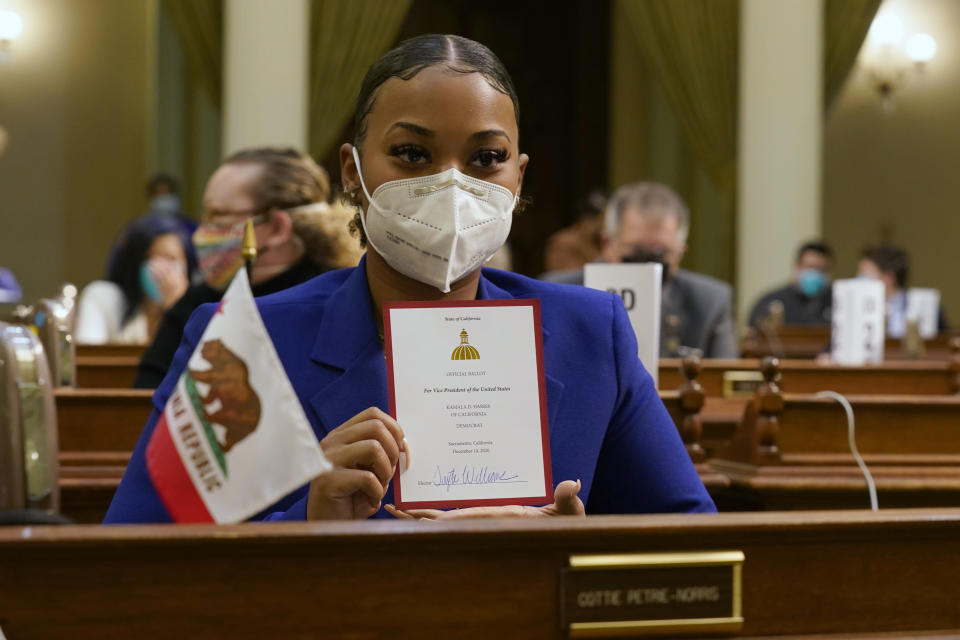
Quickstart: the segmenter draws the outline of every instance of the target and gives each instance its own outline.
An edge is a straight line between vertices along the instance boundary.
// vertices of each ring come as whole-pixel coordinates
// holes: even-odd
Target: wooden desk
[[[76,387],[81,388],[128,389],[132,387],[135,379],[139,363],[139,359],[126,356],[77,356],[77,364]]]
[[[75,522],[86,524],[99,524],[103,519],[124,472],[129,455],[122,455],[115,465],[104,464],[98,460],[96,465],[79,465],[67,455],[67,460],[62,453],[59,483],[61,495],[61,513]]]
[[[145,348],[140,345],[106,344],[108,345],[78,345],[76,356],[77,375],[75,384],[79,388],[98,388],[127,389],[132,387],[140,360]]]
[[[54,391],[58,419],[61,504],[61,513],[78,522],[96,523],[101,521],[152,409],[152,391],[123,389],[81,389],[59,388]]]
[[[152,410],[152,391],[127,389],[81,389],[57,388],[55,394],[61,452],[118,452],[130,454]],[[704,439],[708,441],[728,441],[749,399],[741,398],[707,398],[701,414],[704,421]],[[659,394],[675,421],[679,422],[679,396],[677,391],[664,391]]]
[[[830,350],[831,338],[831,326],[809,326],[787,325],[777,330],[775,343],[772,347],[770,337],[753,327],[748,328],[741,342],[741,354],[747,358],[759,358],[769,355],[775,355],[782,358],[810,359],[814,358],[819,354]]]
[[[780,360],[780,387],[787,393],[813,393],[827,389],[846,394],[946,395],[960,392],[960,367],[950,361],[915,360],[911,361],[890,361],[875,365],[851,366],[819,363],[812,360]],[[748,372],[759,375],[760,359],[703,359],[697,380],[708,396],[724,396],[724,375],[728,372]],[[678,388],[684,381],[679,359],[660,359],[659,386],[665,390]]]
[[[903,456],[912,456],[917,459],[929,458],[960,463],[960,396],[847,396],[855,415],[857,448],[868,460],[899,459]],[[835,457],[844,464],[852,464],[847,437],[847,423],[846,414],[840,404],[831,399],[802,394],[783,394],[783,409],[775,412],[779,425],[772,437],[784,462],[792,460],[791,456],[820,456],[825,460]],[[735,439],[741,438],[744,456],[754,459],[754,454],[748,451],[757,447],[757,435],[752,433],[748,417],[737,428]]]
[[[101,522],[134,447],[153,408],[151,391],[123,389],[78,389],[60,388],[55,391],[60,445],[61,491],[62,513],[78,522],[92,523]],[[734,432],[747,400],[742,398],[707,398],[705,407],[701,414],[703,429],[702,442],[709,456],[728,442]],[[697,470],[709,490],[730,486],[727,477],[714,471],[706,465],[700,464]],[[661,392],[661,396],[676,423],[681,424],[679,392]]]
[[[78,357],[121,357],[134,358],[138,360],[141,358],[145,350],[144,345],[120,344],[102,344],[98,345],[78,344],[76,347],[76,353]]]
[[[152,391],[121,389],[104,390],[59,388],[54,391],[58,419],[61,504],[61,513],[78,522],[96,523],[102,520],[152,408]]]
[[[397,522],[255,524],[230,526],[7,527],[0,532],[0,625],[9,638],[200,637],[380,638],[543,639],[568,637],[561,628],[559,601],[561,574],[571,554],[703,550],[743,550],[743,637],[829,638],[841,633],[886,634],[885,638],[937,637],[938,633],[960,633],[960,593],[956,587],[960,553],[960,514],[955,510],[880,511],[593,517],[584,519],[498,520],[451,523]]]
[[[787,325],[778,329],[774,340],[755,328],[749,328],[741,343],[741,354],[748,358],[758,358],[769,355],[775,355],[782,358],[810,359],[830,350],[831,330],[830,326],[809,326]],[[953,350],[951,344],[952,340],[960,336],[960,332],[954,330],[942,333],[931,339],[924,340],[924,352],[923,359],[944,360],[950,357]],[[885,359],[900,359],[905,357],[902,338],[887,338],[885,344]]]
[[[731,479],[731,491],[713,495],[723,509],[790,509],[862,507],[868,505],[867,483],[849,451],[846,414],[836,401],[805,395],[759,396],[738,425],[729,445],[710,460],[710,467]],[[881,506],[960,506],[960,396],[848,396],[855,415],[857,447],[873,473]],[[766,413],[756,411],[765,405]]]
[[[152,390],[114,389],[83,389],[57,388],[55,392],[60,452],[89,452],[102,451],[131,453],[152,410]]]

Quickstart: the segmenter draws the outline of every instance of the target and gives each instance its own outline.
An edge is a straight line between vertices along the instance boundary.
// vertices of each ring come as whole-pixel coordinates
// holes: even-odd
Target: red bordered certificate
[[[553,498],[544,374],[540,307],[539,300],[507,300],[385,303],[384,308],[385,349],[391,413],[403,428],[411,450],[409,467],[394,478],[396,504],[400,509],[547,504]]]

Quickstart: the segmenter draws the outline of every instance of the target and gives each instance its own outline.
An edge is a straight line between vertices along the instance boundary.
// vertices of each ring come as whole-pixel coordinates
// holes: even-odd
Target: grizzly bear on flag
[[[226,430],[226,435],[220,444],[223,452],[229,452],[232,447],[252,433],[260,422],[261,406],[259,397],[250,384],[247,365],[243,360],[226,347],[220,339],[211,339],[201,345],[201,355],[211,365],[211,369],[205,371],[190,369],[188,374],[196,381],[210,385],[207,394],[201,398],[208,422],[222,425]],[[212,414],[210,406],[215,405]]]

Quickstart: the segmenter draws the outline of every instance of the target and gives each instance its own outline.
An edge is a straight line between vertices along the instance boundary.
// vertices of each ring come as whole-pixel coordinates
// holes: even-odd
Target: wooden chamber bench
[[[692,358],[682,363],[684,380],[677,390],[659,392],[703,481],[723,509],[863,506],[865,484],[847,451],[845,414],[836,402],[801,394],[777,394],[784,406],[777,418],[783,425],[777,433],[782,458],[759,465],[743,455],[723,451],[730,441],[751,427],[747,408],[757,400],[749,397],[709,397],[698,382],[701,364]],[[960,505],[960,443],[954,444],[960,435],[960,396],[851,396],[858,422],[858,442],[869,463],[885,465],[877,474],[884,504],[911,506],[928,505]],[[81,521],[99,522],[152,408],[150,390],[90,390],[58,389],[56,393],[59,422],[64,513]],[[779,369],[769,369],[771,381],[780,377]],[[944,457],[944,449],[958,455]]]
[[[82,389],[58,388],[55,392],[59,433],[62,512],[79,522],[100,522],[122,475],[133,449],[152,410],[152,391],[125,389]],[[697,393],[686,386],[679,391],[661,392],[661,397],[679,429],[692,406],[697,414],[696,401]],[[729,486],[729,479],[700,463],[698,469],[705,484],[710,489]],[[729,437],[734,428],[735,416],[742,412],[744,400],[736,400],[732,413],[728,408],[724,423],[717,430]]]
[[[859,367],[819,363],[809,359],[781,359],[781,370],[787,382],[784,387],[787,392],[807,393],[829,388],[844,393],[862,393],[935,394],[960,393],[960,339],[956,339],[949,357],[919,360],[889,360],[881,364]],[[133,384],[144,347],[131,345],[77,345],[77,388],[130,388]],[[760,362],[757,358],[738,359],[702,359],[699,380],[709,397],[725,395],[725,387],[736,386],[737,376],[730,372],[757,374]],[[677,389],[684,380],[680,372],[681,360],[673,358],[662,358],[659,363],[659,389],[670,390]],[[938,353],[946,354],[946,345]]]
[[[831,340],[831,326],[785,325],[769,334],[752,327],[748,329],[741,343],[741,354],[747,358],[760,358],[771,355],[783,358],[810,359],[830,350]],[[940,333],[932,339],[922,340],[923,359],[945,360],[955,351],[957,342],[960,338],[960,332],[953,330]],[[885,359],[896,359],[910,356],[905,352],[904,339],[888,337],[885,341]]]
[[[960,349],[949,362],[903,361],[856,367],[797,360],[777,361],[773,376],[779,391],[789,391],[795,396],[829,390],[852,396],[912,395],[934,397],[960,397]],[[704,396],[699,413],[702,430],[699,442],[709,458],[729,442],[756,390],[764,380],[761,360],[661,359],[660,388],[695,388]],[[751,381],[749,392],[726,393],[724,377],[730,372],[748,375]],[[692,440],[694,434],[688,434],[684,440]],[[670,392],[661,391],[662,397]]]
[[[836,400],[808,394],[782,394],[776,383],[776,359],[767,359],[764,369],[765,382],[748,404],[729,444],[708,462],[711,468],[729,477],[732,489],[722,496],[753,508],[792,509],[867,506],[866,482],[849,449],[846,412]],[[875,478],[881,506],[960,506],[960,396],[884,396],[846,395],[854,412],[856,445]]]
[[[57,414],[60,452],[131,452],[152,410],[152,399],[153,391],[128,389],[83,389],[59,388],[54,391]]]
[[[800,639],[859,638],[931,638],[960,633],[960,604],[956,585],[960,554],[960,513],[956,510],[892,510],[879,512],[853,511],[485,520],[433,523],[406,521],[244,524],[238,525],[7,527],[0,531],[0,625],[9,638],[200,637],[448,638],[486,640],[491,637],[538,640],[570,637],[562,621],[561,588],[571,555],[734,550],[742,552],[742,629],[735,637]]]
[[[76,345],[76,387],[81,388],[111,388],[120,389],[132,387],[140,360],[145,348],[139,345],[106,344],[108,345]]]
[[[83,389],[57,388],[55,394],[58,427],[61,501],[61,511],[67,516],[79,522],[93,523],[101,521],[123,474],[135,445],[152,410],[152,391],[124,389]]]
[[[847,366],[795,359],[779,360],[780,386],[787,393],[813,393],[827,389],[846,394],[947,395],[960,393],[960,349],[948,360],[889,361],[878,364],[859,366]],[[696,378],[708,397],[728,397],[745,395],[741,388],[747,387],[747,395],[752,395],[750,387],[762,382],[760,359],[702,359]],[[660,389],[677,389],[684,381],[681,359],[660,359],[659,384]]]

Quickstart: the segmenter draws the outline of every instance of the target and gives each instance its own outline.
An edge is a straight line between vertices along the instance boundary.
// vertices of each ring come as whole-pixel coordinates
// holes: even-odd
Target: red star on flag
[[[223,313],[223,309],[227,301],[225,297],[224,299],[222,299],[214,315]]]

